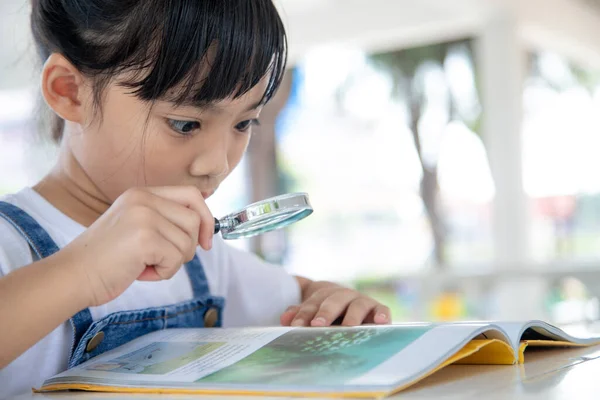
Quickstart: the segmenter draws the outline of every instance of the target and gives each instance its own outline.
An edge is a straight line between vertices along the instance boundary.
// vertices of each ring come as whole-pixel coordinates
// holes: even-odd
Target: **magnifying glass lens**
[[[308,197],[305,193],[295,193],[275,197],[259,202],[251,204],[240,211],[228,215],[220,219],[215,219],[215,234],[221,232],[223,239],[234,239],[258,235],[266,232],[282,228],[298,221],[312,214],[313,210],[310,204]]]

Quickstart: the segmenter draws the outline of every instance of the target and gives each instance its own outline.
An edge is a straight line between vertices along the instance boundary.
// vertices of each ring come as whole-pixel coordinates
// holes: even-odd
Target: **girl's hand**
[[[313,282],[303,278],[297,277],[302,289],[303,297],[302,304],[288,308],[281,316],[280,322],[284,326],[308,326],[319,327],[332,325],[335,321],[341,321],[341,325],[348,326],[355,326],[363,324],[388,324],[391,320],[390,309],[371,298],[351,289],[345,288],[330,282]]]
[[[133,188],[120,196],[110,208],[81,235],[56,255],[61,257],[61,262],[69,265],[72,272],[78,274],[82,289],[89,293],[89,306],[96,306],[104,304],[120,295],[136,280],[156,281],[170,278],[179,270],[183,263],[190,261],[194,256],[198,243],[206,250],[211,248],[214,229],[214,219],[206,204],[200,191],[194,187]]]

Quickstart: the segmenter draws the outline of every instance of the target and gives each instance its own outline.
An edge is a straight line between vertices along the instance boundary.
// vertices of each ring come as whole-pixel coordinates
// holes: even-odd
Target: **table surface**
[[[408,399],[516,399],[554,400],[569,399],[600,399],[600,345],[587,348],[527,350],[525,357],[525,364],[510,366],[492,366],[452,365],[447,367],[391,398]],[[70,393],[36,394],[30,393],[20,396],[16,400],[138,400],[168,399],[179,400],[206,398],[228,400],[251,400],[255,397],[166,395],[128,395],[78,392]]]

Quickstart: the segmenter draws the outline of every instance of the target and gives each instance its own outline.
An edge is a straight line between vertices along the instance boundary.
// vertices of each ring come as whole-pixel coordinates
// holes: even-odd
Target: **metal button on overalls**
[[[217,322],[218,318],[218,310],[215,308],[211,308],[205,313],[204,318],[204,326],[207,328],[211,328],[215,326]]]
[[[86,347],[86,352],[90,352],[97,348],[99,344],[103,341],[105,336],[104,332],[100,331],[100,332],[96,333],[89,341]]]

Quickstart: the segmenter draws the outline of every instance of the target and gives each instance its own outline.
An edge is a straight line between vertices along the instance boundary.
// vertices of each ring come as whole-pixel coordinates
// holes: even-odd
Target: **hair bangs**
[[[162,26],[151,34],[155,36],[147,41],[146,48],[141,51],[146,56],[128,63],[131,70],[136,71],[132,79],[121,83],[141,98],[148,101],[161,100],[182,104],[201,106],[227,99],[240,97],[258,84],[263,78],[267,78],[267,85],[260,104],[267,103],[280,85],[286,67],[287,43],[284,27],[276,9],[270,0],[243,0],[233,1],[205,0],[199,1],[171,0],[165,2],[158,12],[163,13]]]

